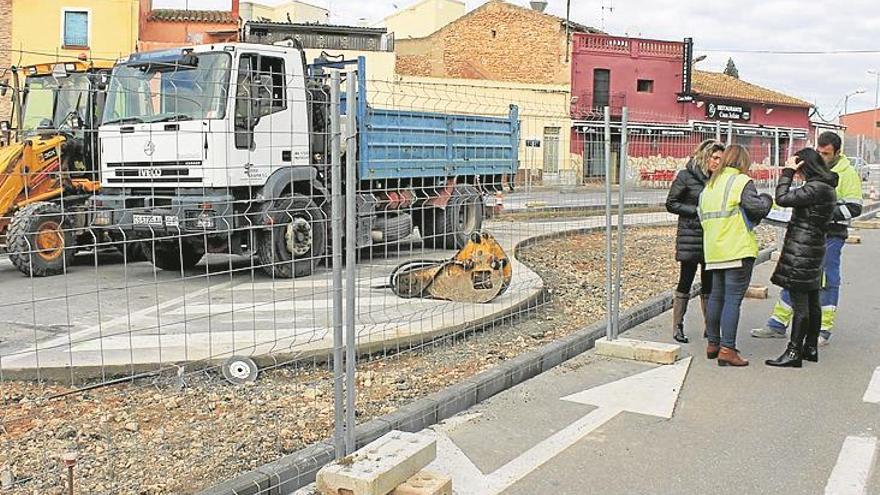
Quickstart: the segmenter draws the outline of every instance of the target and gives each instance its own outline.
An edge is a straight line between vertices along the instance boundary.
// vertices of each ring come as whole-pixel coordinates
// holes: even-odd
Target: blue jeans
[[[755,260],[754,258],[742,259],[743,266],[739,268],[716,270],[711,271],[713,275],[712,290],[709,299],[707,311],[707,329],[708,341],[713,344],[735,349],[742,300],[749,285]]]
[[[826,241],[826,251],[823,260],[823,268],[824,272],[823,283],[819,294],[821,307],[821,330],[830,332],[833,327],[838,304],[841,281],[841,261],[842,249],[845,243],[844,239],[837,237],[828,237]],[[781,295],[768,322],[768,327],[784,335],[792,317],[792,301],[788,290],[783,289]]]

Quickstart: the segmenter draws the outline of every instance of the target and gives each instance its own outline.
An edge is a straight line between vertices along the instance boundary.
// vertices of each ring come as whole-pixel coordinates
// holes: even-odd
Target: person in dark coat
[[[712,287],[712,275],[704,269],[703,232],[698,215],[699,197],[710,177],[710,169],[713,165],[718,168],[725,145],[710,139],[699,144],[685,168],[678,172],[670,188],[666,202],[667,211],[678,216],[676,240],[676,259],[680,264],[679,276],[673,300],[673,339],[681,343],[690,342],[684,331],[684,319],[690,298],[691,287],[699,267],[701,284],[701,301],[704,319],[709,295]]]
[[[776,190],[776,202],[779,206],[794,208],[786,232],[781,255],[771,279],[774,284],[788,290],[792,299],[793,317],[790,341],[785,351],[779,358],[765,361],[768,366],[801,368],[803,359],[818,362],[818,340],[821,323],[821,308],[819,294],[822,285],[823,263],[826,246],[826,236],[837,202],[835,190],[839,177],[827,167],[821,157],[815,150],[807,148],[798,152],[786,164]],[[796,172],[804,177],[805,183],[801,188],[792,189],[791,185]]]

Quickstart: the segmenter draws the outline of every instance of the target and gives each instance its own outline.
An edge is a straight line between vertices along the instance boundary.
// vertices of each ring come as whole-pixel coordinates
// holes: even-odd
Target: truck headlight
[[[112,216],[110,211],[100,211],[100,210],[96,212],[91,225],[98,226],[107,226],[111,225],[112,221]]]

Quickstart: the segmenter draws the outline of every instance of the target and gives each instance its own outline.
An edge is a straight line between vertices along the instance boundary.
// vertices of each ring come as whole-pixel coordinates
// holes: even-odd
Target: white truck
[[[367,103],[364,60],[307,64],[299,47],[234,43],[133,54],[115,65],[100,130],[102,192],[92,199],[94,229],[112,229],[127,239],[146,239],[150,258],[159,269],[184,270],[194,267],[207,252],[255,255],[260,266],[274,277],[308,276],[329,254],[330,202],[329,97],[327,68],[357,63],[357,135],[358,247],[399,240],[411,234],[416,225],[427,245],[451,248],[462,246],[470,233],[480,228],[485,210],[484,198],[500,189],[503,176],[515,174],[518,164],[519,121],[515,105],[506,117],[456,115],[371,108]]]

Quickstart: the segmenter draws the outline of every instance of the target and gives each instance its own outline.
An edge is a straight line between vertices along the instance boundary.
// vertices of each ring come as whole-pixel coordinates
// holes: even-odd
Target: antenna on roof
[[[608,10],[609,14],[613,14],[614,8],[613,0],[609,0],[609,5],[607,8],[605,0],[602,0],[601,5],[601,22],[602,30],[605,31],[605,11]]]

